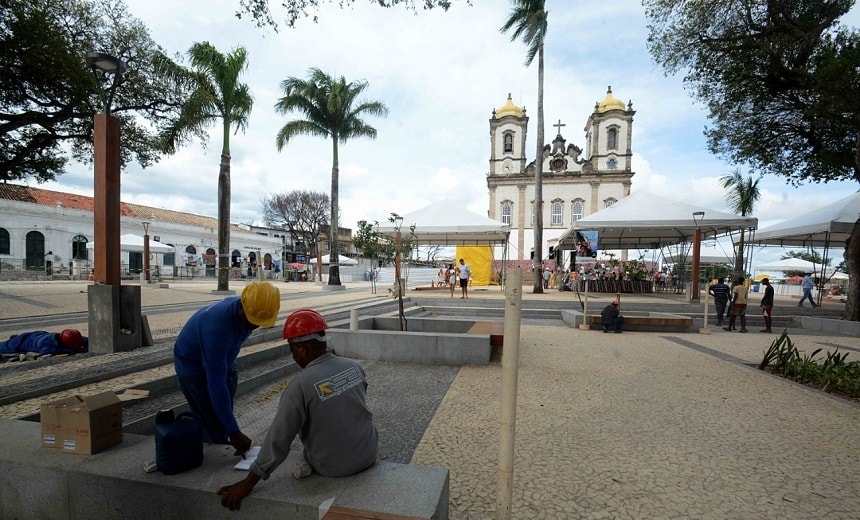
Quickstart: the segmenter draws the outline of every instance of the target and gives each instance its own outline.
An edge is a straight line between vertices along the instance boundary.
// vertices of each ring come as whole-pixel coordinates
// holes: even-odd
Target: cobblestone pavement
[[[636,333],[606,334],[569,328],[560,321],[522,321],[512,516],[525,519],[638,519],[669,518],[724,519],[860,519],[860,406],[752,369],[775,335],[727,333],[715,328],[712,335]],[[431,367],[364,361],[370,382],[369,398],[382,427],[380,454],[392,461],[410,463],[443,466],[450,470],[450,517],[454,520],[495,519],[502,366],[498,361],[487,366]],[[256,439],[264,434],[281,390],[277,385],[242,397],[239,420]],[[322,294],[310,284],[283,284],[288,295],[284,307],[322,305],[368,295],[369,289]],[[850,352],[849,360],[860,356],[859,338],[798,333],[793,339],[802,352],[821,347]],[[144,289],[144,302],[199,301],[211,298],[209,285],[182,285],[175,290]],[[0,283],[0,316],[5,317],[21,297],[35,308],[43,297],[61,301],[59,287],[39,288],[51,294],[41,296]],[[524,298],[573,300],[569,292],[540,295],[523,294]],[[473,299],[503,297],[497,289],[469,291]],[[649,301],[649,296],[625,297],[625,301]],[[0,368],[0,377],[11,375]]]
[[[523,324],[521,338],[512,514],[514,518],[654,519],[659,518],[734,519],[860,519],[860,436],[860,408],[854,403],[817,392],[743,365],[690,348],[699,345],[755,363],[773,336],[729,334],[661,336],[647,333],[610,334]],[[448,392],[413,457],[412,463],[447,467],[450,471],[451,520],[494,519],[496,510],[501,366],[463,367]],[[804,336],[796,340],[799,349],[812,351],[823,338]],[[825,337],[824,341],[859,348],[859,339]]]

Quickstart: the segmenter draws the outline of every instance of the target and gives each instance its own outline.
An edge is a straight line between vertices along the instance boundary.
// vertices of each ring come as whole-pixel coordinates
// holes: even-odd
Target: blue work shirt
[[[212,405],[225,431],[229,434],[239,430],[233,411],[232,401],[227,385],[227,374],[229,369],[235,369],[237,357],[241,347],[256,327],[248,323],[239,313],[240,297],[228,297],[219,302],[199,310],[191,317],[181,331],[174,345],[174,367],[178,376],[206,378],[207,388]]]

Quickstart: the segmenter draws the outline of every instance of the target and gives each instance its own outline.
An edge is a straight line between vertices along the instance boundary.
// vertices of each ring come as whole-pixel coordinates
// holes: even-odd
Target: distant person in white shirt
[[[468,299],[468,286],[471,275],[471,270],[469,265],[465,263],[462,257],[459,261],[459,278],[461,290],[462,294],[461,299]]]

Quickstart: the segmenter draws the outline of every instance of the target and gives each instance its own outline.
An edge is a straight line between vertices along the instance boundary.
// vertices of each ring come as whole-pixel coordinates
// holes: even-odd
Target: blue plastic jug
[[[155,438],[156,450],[156,462],[160,471],[165,474],[170,475],[178,473],[200,466],[203,460],[203,439],[202,428],[197,418],[190,412],[184,412],[174,417],[173,410],[162,410],[156,416]]]

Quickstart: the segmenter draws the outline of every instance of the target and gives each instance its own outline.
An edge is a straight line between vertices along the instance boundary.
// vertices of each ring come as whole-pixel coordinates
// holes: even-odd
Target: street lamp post
[[[143,255],[143,261],[144,279],[148,284],[151,280],[150,269],[150,262],[149,258],[150,254],[150,247],[148,229],[149,231],[150,221],[143,221],[142,224],[144,230]]]
[[[141,347],[142,337],[142,318],[140,312],[140,286],[121,286],[120,205],[120,121],[111,114],[111,105],[125,67],[121,60],[103,53],[91,52],[85,58],[95,77],[99,95],[103,103],[103,111],[94,115],[94,210],[93,234],[98,249],[95,254],[93,276],[94,284],[88,287],[88,303],[89,351],[95,353],[109,353]],[[111,74],[113,79],[106,89],[101,86]]]
[[[700,301],[699,290],[700,251],[701,247],[701,229],[700,224],[706,212],[702,211],[697,211],[692,214],[695,225],[695,228],[693,238],[693,252],[691,276],[692,280],[691,295],[691,301]]]

